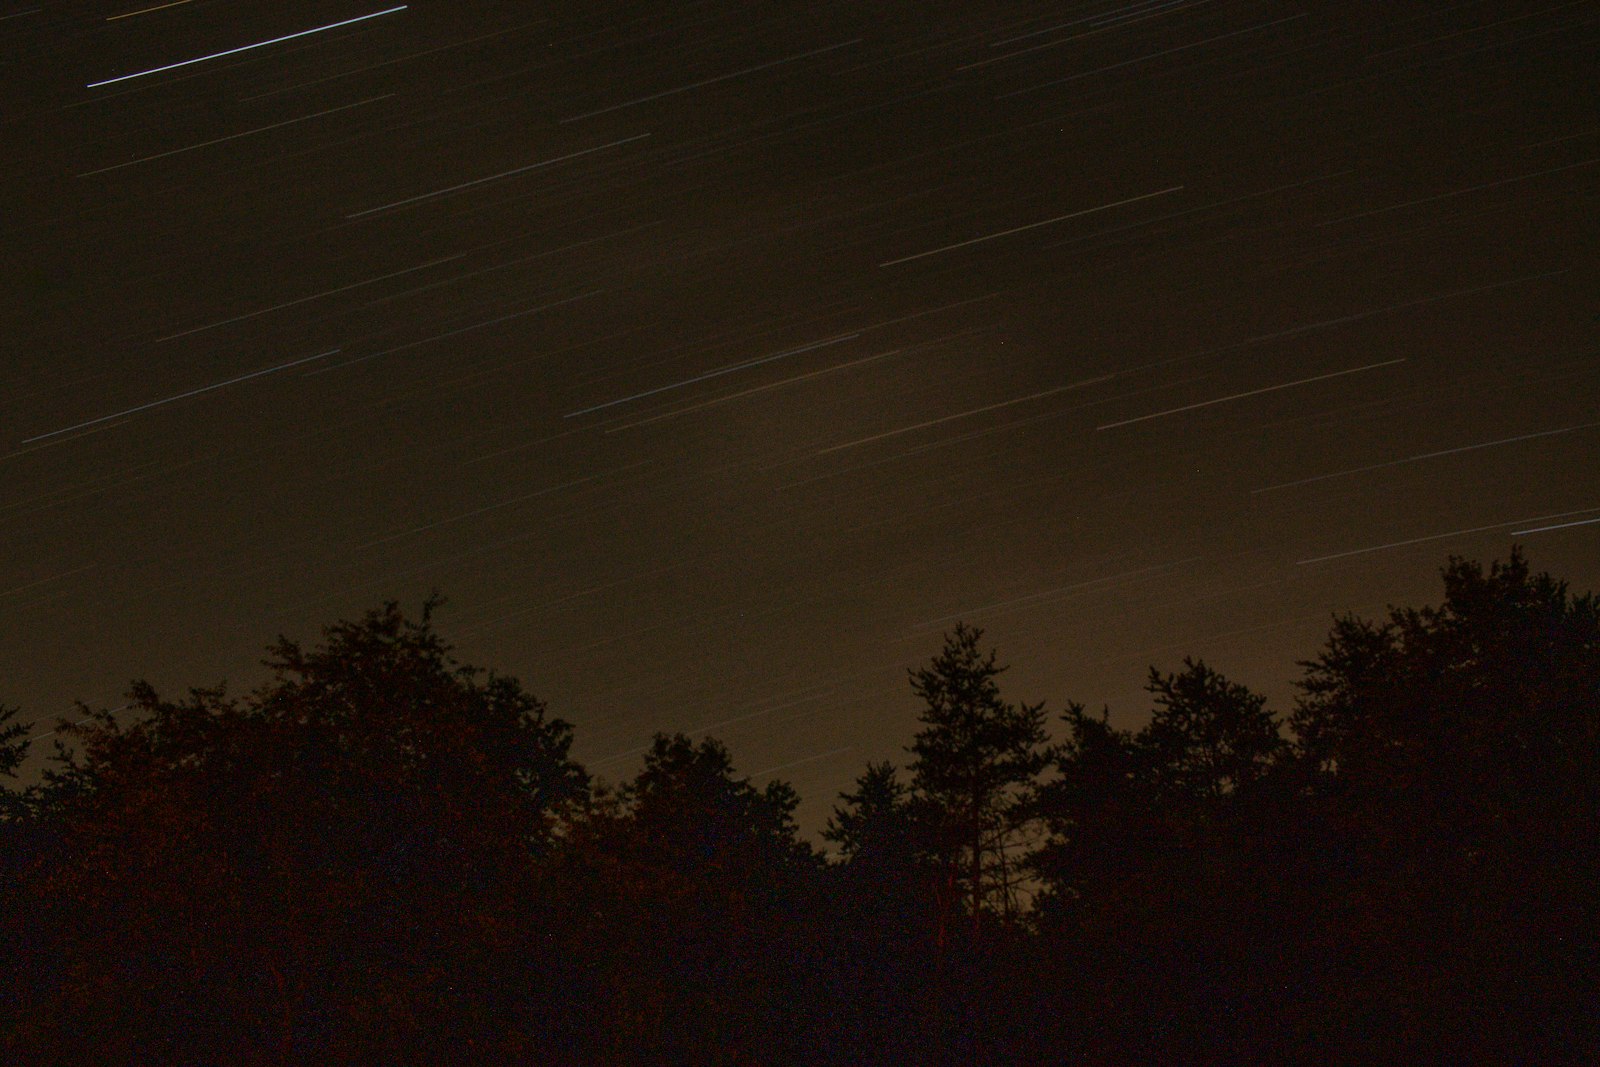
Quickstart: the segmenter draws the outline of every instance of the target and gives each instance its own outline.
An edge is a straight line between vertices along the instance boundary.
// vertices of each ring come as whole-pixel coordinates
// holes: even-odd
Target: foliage
[[[83,712],[38,788],[0,792],[0,950],[11,971],[0,985],[0,1047],[7,1062],[719,1064],[1265,1062],[1596,1062],[1600,1047],[1600,606],[1513,556],[1502,564],[1448,563],[1442,605],[1336,620],[1287,720],[1199,659],[1149,676],[1150,719],[1135,731],[1069,702],[1048,745],[1041,706],[1006,702],[980,631],[960,625],[910,683],[923,706],[908,775],[876,761],[838,799],[822,835],[837,855],[828,863],[798,833],[794,788],[742,778],[719,741],[656,735],[636,775],[616,788],[595,788],[570,754],[572,730],[513,680],[458,664],[433,627],[434,600],[412,621],[393,604],[328,628],[316,649],[281,640],[271,648],[271,681],[242,698],[212,687],[173,702],[136,683],[127,713]],[[0,780],[16,771],[27,745],[12,709],[0,708]]]
[[[941,914],[952,915],[962,908],[976,937],[987,915],[1012,920],[1021,912],[1021,855],[1031,823],[1031,795],[1046,762],[1043,705],[1016,705],[1001,698],[997,678],[1004,671],[994,651],[980,651],[981,630],[958,624],[930,665],[910,672],[912,691],[925,703],[918,720],[924,725],[910,746],[913,804],[944,877]]]
[[[46,818],[59,828],[61,850],[33,881],[46,937],[36,951],[61,961],[33,991],[40,1004],[23,1025],[38,1051],[68,1059],[91,1055],[99,1062],[212,1059],[245,1042],[265,1058],[318,1059],[355,1046],[402,1052],[449,1039],[426,1021],[468,993],[461,978],[507,947],[520,889],[565,807],[583,798],[587,777],[567,756],[571,730],[511,680],[457,665],[431,626],[431,602],[418,623],[406,619],[395,604],[327,630],[325,646],[309,651],[285,639],[272,648],[272,681],[241,701],[214,687],[173,703],[137,683],[127,726],[107,712],[61,729],[78,743],[69,765],[75,788],[58,791]]]
[[[727,748],[711,738],[697,744],[680,734],[656,736],[637,777],[600,803],[575,834],[564,870],[562,895],[583,942],[571,947],[591,961],[590,983],[606,1063],[737,1063],[774,1047],[798,1047],[801,1037],[782,1015],[778,995],[794,980],[793,967],[800,949],[792,919],[806,909],[802,895],[817,867],[813,851],[798,839],[793,813],[799,798],[789,785],[774,780],[761,790],[736,775]]]
[[[30,745],[27,725],[13,721],[19,712],[18,708],[0,705],[0,822],[16,821],[26,815],[27,809],[26,792],[10,784],[17,778],[17,773],[27,756]]]
[[[1156,703],[1151,719],[1138,740],[1147,751],[1154,786],[1159,796],[1177,801],[1212,801],[1257,784],[1287,749],[1277,719],[1265,708],[1265,698],[1215,672],[1202,661],[1186,658],[1182,673],[1164,675],[1151,667],[1147,688]]]
[[[869,764],[857,781],[856,793],[843,793],[821,836],[833,843],[849,864],[864,867],[899,869],[909,864],[914,847],[914,829],[909,790],[899,781],[897,769],[888,760]]]
[[[1431,1017],[1446,1029],[1473,1026],[1479,1054],[1515,1057],[1531,1019],[1541,1019],[1544,1039],[1565,1058],[1596,1042],[1595,1004],[1600,1001],[1600,670],[1600,606],[1592,595],[1575,596],[1550,575],[1532,575],[1520,550],[1489,568],[1455,558],[1443,569],[1445,600],[1438,608],[1392,609],[1384,622],[1338,618],[1322,653],[1308,663],[1293,718],[1309,816],[1317,822],[1324,851],[1344,861],[1330,873],[1314,937],[1347,962],[1348,977],[1364,994],[1350,997],[1353,1013],[1416,1031],[1418,1018]],[[1370,902],[1357,923],[1347,909],[1353,901]]]

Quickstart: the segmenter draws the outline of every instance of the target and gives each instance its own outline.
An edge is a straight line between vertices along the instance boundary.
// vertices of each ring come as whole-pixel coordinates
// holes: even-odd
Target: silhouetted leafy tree
[[[914,847],[909,788],[899,780],[896,768],[888,760],[869,764],[857,781],[856,793],[842,793],[822,833],[823,838],[835,844],[845,861],[856,865],[898,867],[911,860]]]
[[[1032,859],[1044,887],[1037,916],[1041,936],[1055,958],[1073,961],[1050,980],[1059,986],[1076,986],[1087,999],[1091,1030],[1113,1042],[1117,1059],[1196,1061],[1245,1054],[1251,1047],[1251,1021],[1261,1017],[1262,986],[1282,973],[1274,961],[1283,918],[1261,876],[1278,858],[1270,844],[1288,810],[1277,802],[1282,792],[1272,787],[1285,745],[1263,699],[1196,660],[1186,660],[1183,672],[1166,675],[1152,668],[1147,687],[1155,703],[1150,720],[1140,731],[1123,730],[1073,704],[1062,717],[1067,737],[1051,751],[1055,773],[1041,791],[1039,807],[1051,834]]]
[[[12,784],[28,750],[27,726],[13,721],[18,712],[17,708],[0,705],[0,1029],[18,1008],[19,983],[28,980],[22,971],[9,966],[32,954],[23,949],[30,918],[22,900],[18,879],[31,863],[40,846],[38,821],[30,817],[32,807],[28,793]]]
[[[0,821],[16,820],[25,816],[28,809],[26,792],[11,784],[16,780],[17,772],[26,758],[30,747],[27,725],[13,721],[19,712],[18,708],[0,705]]]
[[[975,938],[986,916],[1014,919],[1021,909],[1018,891],[1023,879],[1022,852],[1032,815],[1031,795],[1047,759],[1044,747],[1047,737],[1041,704],[1019,705],[1002,700],[996,678],[1006,669],[996,664],[996,652],[979,650],[982,631],[959,623],[930,665],[910,672],[912,690],[926,705],[918,717],[923,726],[910,747],[913,794],[942,869],[941,915],[965,911]]]
[[[798,840],[793,814],[800,797],[788,783],[775,780],[759,791],[746,779],[735,778],[730,752],[719,742],[708,737],[696,745],[683,735],[657,735],[638,775],[620,792],[631,824],[658,864],[698,874],[708,871],[750,873],[810,862],[812,852]],[[762,860],[752,867],[747,862],[758,857]]]
[[[1276,718],[1265,708],[1265,698],[1215,672],[1202,661],[1185,658],[1183,672],[1164,675],[1152,666],[1146,688],[1156,701],[1151,721],[1139,734],[1139,744],[1146,749],[1154,787],[1160,795],[1178,801],[1213,801],[1259,782],[1288,749]]]
[[[1530,842],[1571,827],[1570,815],[1592,815],[1600,786],[1589,773],[1600,742],[1600,608],[1592,594],[1576,597],[1548,574],[1532,575],[1520,550],[1505,563],[1493,563],[1487,575],[1478,564],[1454,558],[1443,571],[1446,599],[1440,608],[1394,609],[1382,625],[1350,617],[1338,619],[1322,654],[1308,663],[1300,702],[1292,718],[1301,753],[1344,790],[1381,797],[1384,806],[1405,805],[1407,820],[1426,815],[1429,831],[1445,824],[1458,828],[1448,839],[1452,850],[1487,846],[1493,836]]]
[[[242,699],[208,688],[173,703],[136,684],[131,710],[60,727],[72,742],[27,796],[4,787],[26,744],[10,710],[0,709],[0,958],[0,1060],[33,1064],[254,1063],[843,1064],[1350,1062],[1600,1063],[1600,605],[1528,567],[1519,552],[1487,569],[1452,559],[1439,608],[1392,609],[1383,623],[1341,618],[1302,681],[1288,743],[1262,698],[1192,659],[1178,673],[1149,673],[1150,723],[1133,732],[1069,704],[1060,743],[1046,748],[1041,707],[1006,703],[979,631],[960,625],[911,684],[924,703],[907,783],[889,763],[870,763],[824,829],[840,860],[827,865],[796,833],[794,789],[740,777],[721,743],[658,735],[636,776],[619,788],[594,790],[569,753],[572,731],[513,681],[458,665],[432,628],[433,601],[414,622],[392,605],[328,629],[320,648],[274,645],[271,681]],[[1020,882],[1039,890],[1025,915]]]
[[[1348,617],[1337,620],[1323,653],[1308,663],[1293,721],[1306,774],[1309,810],[1326,826],[1325,851],[1344,860],[1325,883],[1317,936],[1344,962],[1340,1018],[1365,1021],[1343,1034],[1357,1044],[1370,1034],[1403,1035],[1421,1056],[1459,1055],[1470,1045],[1475,1058],[1527,1057],[1534,1049],[1545,1062],[1600,1052],[1600,794],[1600,608],[1593,595],[1575,596],[1549,574],[1532,575],[1521,551],[1487,569],[1454,557],[1444,569],[1445,602],[1437,608],[1393,609],[1381,624]]]
[[[1039,790],[1034,808],[1043,819],[1049,835],[1030,857],[1030,865],[1043,883],[1039,906],[1046,918],[1061,924],[1069,912],[1082,921],[1093,901],[1123,893],[1136,876],[1133,866],[1143,855],[1138,837],[1152,818],[1154,803],[1145,754],[1133,734],[1110,725],[1108,710],[1094,717],[1075,701],[1060,716],[1068,735],[1049,751],[1054,774]]]
[[[820,864],[813,850],[799,839],[793,815],[799,797],[787,783],[772,781],[763,790],[736,776],[728,749],[711,738],[695,743],[682,734],[656,736],[639,773],[574,829],[565,893],[582,917],[578,922],[592,964],[600,1063],[742,1063],[754,1059],[782,1061],[775,1049],[799,1049],[806,1026],[797,975],[809,953],[799,929]],[[786,1018],[785,1000],[793,1000],[794,1018]]]
[[[1251,789],[1261,783],[1288,751],[1275,718],[1265,707],[1265,699],[1196,660],[1186,658],[1183,672],[1166,675],[1151,667],[1147,687],[1155,702],[1150,721],[1137,733],[1112,727],[1106,711],[1096,718],[1073,703],[1061,717],[1068,736],[1050,751],[1055,775],[1039,794],[1038,809],[1050,828],[1050,838],[1032,859],[1047,888],[1046,912],[1073,908],[1077,902],[1112,899],[1136,905],[1150,901],[1156,866],[1170,866],[1179,859],[1214,857],[1218,843],[1205,840],[1208,835],[1233,833],[1232,820]],[[1197,872],[1169,870],[1165,878],[1193,879]]]
[[[13,1039],[32,1061],[152,1062],[465,1061],[471,1048],[500,1040],[505,1023],[488,1024],[504,956],[522,942],[518,902],[565,806],[582,799],[588,779],[567,756],[571,730],[511,680],[458,665],[432,628],[430,601],[419,623],[406,619],[395,604],[327,629],[325,646],[309,651],[285,639],[273,648],[272,680],[243,701],[205,688],[174,704],[138,683],[127,726],[107,712],[63,730],[78,742],[71,769],[76,788],[56,793],[62,847],[34,875],[38,921],[51,934],[38,948],[58,964],[43,968]]]
[[[842,792],[821,835],[836,846],[841,858],[829,870],[827,906],[818,916],[826,927],[836,991],[831,1009],[840,1037],[838,1062],[933,1062],[934,1051],[943,1044],[938,1020],[943,1009],[942,970],[927,965],[936,940],[939,917],[936,890],[942,872],[925,840],[927,827],[894,765],[886,761],[869,763],[852,792]]]

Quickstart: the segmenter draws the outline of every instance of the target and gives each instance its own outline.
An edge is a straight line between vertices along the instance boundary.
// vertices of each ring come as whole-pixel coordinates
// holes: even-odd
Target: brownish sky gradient
[[[1143,719],[1142,672],[1190,653],[1285,702],[1296,659],[1316,650],[1333,612],[1437,599],[1436,568],[1450,552],[1488,559],[1523,541],[1535,566],[1600,587],[1600,8],[1591,3],[1105,2],[526,3],[191,0],[162,6],[10,0],[0,18],[0,699],[48,721],[79,699],[111,707],[134,676],[168,689],[257,678],[261,646],[394,597],[414,607],[432,587],[452,598],[440,622],[467,659],[515,673],[578,727],[578,755],[611,778],[626,775],[653,730],[711,731],[730,743],[744,771],[794,780],[814,821],[868,759],[896,755],[915,727],[905,668],[928,658],[958,617],[988,629],[1017,698],[1107,703],[1126,724]]]

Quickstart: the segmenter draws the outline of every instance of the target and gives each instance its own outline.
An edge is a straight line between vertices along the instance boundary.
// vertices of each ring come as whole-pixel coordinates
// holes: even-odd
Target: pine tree
[[[0,705],[0,820],[21,818],[26,810],[25,793],[11,785],[6,780],[15,779],[19,768],[27,756],[30,745],[27,726],[12,721],[18,712],[17,708]]]
[[[1152,718],[1138,738],[1149,758],[1151,772],[1159,795],[1174,801],[1204,801],[1217,799],[1257,782],[1287,749],[1276,719],[1265,707],[1265,698],[1215,672],[1201,660],[1185,658],[1183,672],[1164,675],[1152,666],[1146,688],[1156,702]]]
[[[1010,921],[1018,914],[1022,866],[1016,853],[1025,846],[1032,821],[1030,801],[1046,761],[1043,704],[1019,705],[1003,700],[996,679],[1006,668],[997,664],[995,651],[980,652],[981,630],[959,623],[928,667],[909,672],[913,691],[927,706],[918,718],[923,725],[910,748],[913,797],[943,872],[940,906],[941,932],[958,905],[968,914],[974,939],[980,935],[986,915]]]

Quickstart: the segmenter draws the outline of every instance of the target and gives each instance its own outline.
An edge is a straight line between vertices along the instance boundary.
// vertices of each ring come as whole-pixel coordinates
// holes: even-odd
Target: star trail
[[[1108,704],[1116,722],[1143,722],[1145,670],[1194,653],[1282,706],[1332,614],[1428,600],[1446,555],[1501,558],[1518,539],[1535,565],[1593,589],[1600,578],[1600,133],[1594,112],[1600,12],[1593,4],[1160,2],[508,4],[469,0],[381,8],[340,0],[185,0],[136,9],[112,4],[0,8],[0,272],[0,697],[41,720],[123,703],[127,683],[253,685],[262,646],[395,598],[413,607],[435,588],[449,597],[438,623],[465,659],[515,674],[577,728],[579,759],[622,778],[657,730],[716,733],[746,767],[793,780],[813,824],[868,759],[898,758],[915,725],[905,675],[958,619],[987,628],[1018,699]]]

